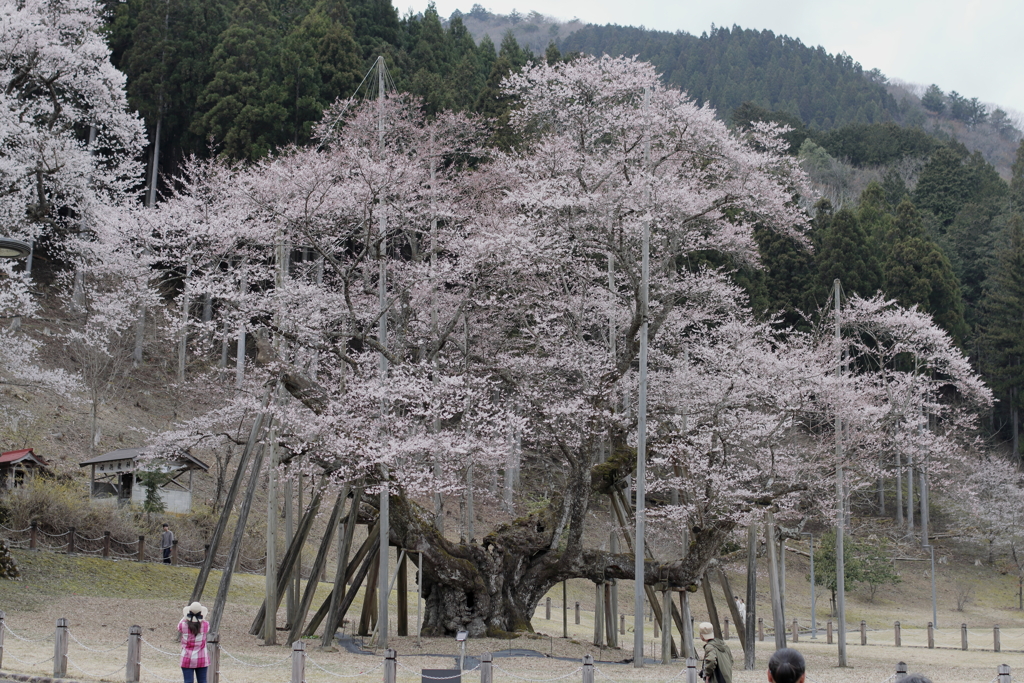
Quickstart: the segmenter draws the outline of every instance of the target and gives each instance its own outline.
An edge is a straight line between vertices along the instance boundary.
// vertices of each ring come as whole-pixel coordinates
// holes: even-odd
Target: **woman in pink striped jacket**
[[[205,620],[208,610],[198,602],[194,602],[183,609],[183,617],[177,627],[182,636],[181,641],[181,666],[184,678],[184,683],[193,683],[193,677],[196,683],[206,683],[209,663],[209,655],[207,649],[207,637],[210,627],[209,622]]]

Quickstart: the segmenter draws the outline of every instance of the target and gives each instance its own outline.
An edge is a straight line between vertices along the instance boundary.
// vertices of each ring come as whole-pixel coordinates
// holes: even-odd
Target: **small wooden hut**
[[[146,458],[140,461],[147,451],[141,447],[116,450],[81,462],[80,467],[91,467],[90,486],[90,497],[94,500],[122,505],[133,503],[141,505],[145,499],[145,486],[139,476],[146,472],[160,472],[168,475],[157,490],[167,512],[185,513],[191,510],[193,483],[193,472],[197,470],[208,471],[209,466],[191,455],[183,451],[172,457]]]
[[[9,490],[22,485],[27,478],[39,471],[48,470],[48,464],[42,457],[35,454],[32,448],[11,451],[0,454],[0,490]]]

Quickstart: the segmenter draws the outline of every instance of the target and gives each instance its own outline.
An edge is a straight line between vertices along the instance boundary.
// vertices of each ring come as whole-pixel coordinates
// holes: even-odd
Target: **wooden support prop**
[[[661,659],[663,664],[667,665],[671,663],[671,647],[672,639],[671,620],[666,620],[666,626],[663,630],[662,638]],[[666,588],[662,594],[663,606],[663,614],[672,612],[672,604],[671,591]],[[614,624],[612,624],[612,630],[614,633]]]
[[[736,626],[737,636],[744,654],[747,649],[747,639],[745,629],[745,621],[746,615],[740,613],[739,608],[736,602],[728,577],[721,567],[717,567],[717,572],[719,579],[733,622]]]
[[[723,634],[718,614],[711,587],[710,578],[706,572],[702,581],[702,587],[710,622],[713,628],[715,638],[723,638]]]
[[[0,669],[4,668],[3,667],[4,637],[6,628],[5,621],[5,612],[2,610],[0,610]]]
[[[222,536],[229,522],[237,495],[253,452],[256,447],[261,430],[267,406],[274,390],[272,386],[267,388],[263,399],[262,408],[255,418],[246,444],[239,458],[236,471],[229,488],[217,523],[215,527],[209,543],[205,545],[205,555],[189,603],[201,600]]]
[[[593,656],[588,654],[583,657],[582,683],[594,683],[595,679],[595,673],[594,671]]]
[[[901,647],[901,625],[899,621],[894,621],[894,641],[895,647]]]
[[[301,519],[298,530],[293,536],[277,570],[275,577],[276,584],[274,614],[276,612],[285,596],[304,543],[310,533],[314,521],[319,511],[326,481],[323,477],[311,501],[310,506]],[[259,635],[263,633],[264,623],[267,612],[266,598],[257,612],[249,631],[250,635]],[[307,586],[311,584],[315,589],[316,581],[311,581]],[[291,633],[295,633],[293,624]],[[291,638],[290,642],[296,639]]]
[[[138,540],[137,562],[145,562],[145,535],[140,535]]]
[[[408,557],[404,556],[400,554],[397,570],[397,636],[408,636]]]
[[[968,649],[968,632],[966,623],[962,623],[961,628],[961,648],[964,652]]]
[[[603,585],[600,583],[595,583],[594,630],[593,645],[600,647],[604,647],[604,619],[605,611],[603,603],[604,597]]]
[[[376,598],[378,579],[377,575],[379,568],[379,554],[375,554],[372,559],[372,563],[366,581],[363,605],[357,633],[362,636],[366,636],[370,635],[377,618],[377,603]],[[356,591],[354,590],[349,592],[353,595]],[[379,543],[377,549],[379,551]]]
[[[301,638],[302,628],[312,602],[319,583],[317,579],[325,566],[333,537],[331,531],[336,527],[345,498],[344,492],[338,499],[333,509],[311,570],[310,578],[307,583],[296,608],[289,635],[288,642],[295,642]],[[287,582],[288,577],[286,573],[284,577]],[[314,494],[314,501],[319,493]],[[298,537],[298,533],[293,539]],[[299,531],[301,532],[301,523]]]
[[[1000,631],[1000,627],[996,624],[993,629],[993,636],[994,652],[1001,652]]]
[[[350,592],[347,587],[348,583],[353,577],[368,552],[372,548],[376,548],[375,542],[379,543],[379,527],[375,526],[370,532],[354,558],[348,564],[342,576],[339,569],[336,573],[334,587],[331,592],[314,615],[304,633],[304,637],[312,637],[326,617],[325,634],[330,633],[332,639],[344,617],[343,613],[335,619],[332,627],[331,609],[334,609],[336,614],[345,596]],[[321,648],[333,647],[330,642],[322,639]],[[359,581],[354,581],[353,585],[358,587]],[[352,538],[348,538],[349,546]]]
[[[907,664],[901,661],[897,664],[896,668],[895,677],[895,681],[898,683],[907,677],[908,669]]]
[[[785,623],[781,591],[777,546],[775,535],[774,514],[769,510],[765,512],[765,541],[768,552],[768,574],[772,614],[772,621],[776,650],[786,648]]]
[[[613,588],[614,581],[609,580],[604,583],[604,610],[605,640],[607,647],[618,647],[618,638],[615,615],[617,611],[612,604]]]
[[[563,632],[563,638],[568,638],[568,613],[567,590],[567,580],[562,580],[562,610]]]
[[[305,683],[305,669],[306,659],[305,642],[298,640],[292,643],[292,656],[291,679],[291,683]]]
[[[253,458],[247,490],[240,507],[227,561],[222,573],[215,600],[213,609],[210,615],[210,631],[219,631],[219,627],[234,571],[238,564],[241,552],[241,546],[249,513],[254,499],[261,473],[264,449],[260,447]],[[215,556],[216,552],[214,548],[211,552],[211,558]]]
[[[934,627],[932,622],[928,622],[927,629],[927,647],[930,649],[934,649]]]
[[[619,522],[629,552],[635,552],[633,538],[630,529],[634,526],[632,522],[628,522],[625,511],[632,509],[621,489],[615,489],[610,496],[613,510]],[[644,589],[649,603],[652,607],[652,617],[662,625],[662,619],[661,609],[652,586],[644,585]],[[677,625],[681,631],[683,630],[682,619],[673,607],[673,618],[677,619]],[[645,543],[645,558],[654,560],[652,551],[649,546]],[[673,657],[679,656],[673,641],[672,646]]]
[[[861,645],[863,646],[867,646],[867,638],[866,621],[862,619],[860,623],[860,627]]]
[[[689,594],[686,590],[680,592],[679,607],[679,611],[681,614],[681,624],[676,625],[680,628],[682,645],[682,656],[687,657],[694,657],[696,654],[694,645],[693,626],[693,621],[690,614],[688,598]]]
[[[357,592],[356,587],[365,579],[371,568],[372,563],[379,545],[379,533],[373,533],[368,537],[369,545],[368,552],[364,558],[362,563],[353,578],[353,589],[345,592],[338,607],[337,622],[332,629],[325,628],[324,637],[332,640],[337,629],[355,598]],[[313,636],[320,622],[314,617],[307,629],[307,636]]]
[[[492,654],[488,652],[483,654],[480,659],[480,670],[481,674],[480,683],[493,683]]]
[[[747,533],[746,612],[743,616],[743,627],[745,642],[748,646],[744,648],[744,670],[754,670],[756,663],[755,626],[754,622],[756,614],[756,560],[757,534],[756,521],[751,520],[748,526]]]
[[[207,638],[207,647],[209,662],[207,676],[207,683],[220,683],[219,677],[220,675],[220,658],[219,633],[210,633]]]
[[[141,669],[141,627],[137,625],[130,626],[128,642],[126,669],[126,683],[137,683],[140,681]]]
[[[68,634],[68,626],[67,619],[63,618],[59,618],[56,622],[56,628],[54,638],[54,643],[53,674],[55,678],[62,678],[66,676],[67,670]]]

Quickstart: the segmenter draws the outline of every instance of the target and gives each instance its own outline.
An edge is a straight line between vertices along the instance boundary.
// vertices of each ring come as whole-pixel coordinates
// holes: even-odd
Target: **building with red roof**
[[[39,471],[50,469],[48,463],[40,456],[36,455],[32,449],[28,448],[0,453],[0,490],[14,488],[23,484],[26,478]]]

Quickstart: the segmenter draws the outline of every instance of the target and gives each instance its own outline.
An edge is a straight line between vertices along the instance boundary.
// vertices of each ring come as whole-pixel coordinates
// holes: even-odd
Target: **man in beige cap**
[[[704,655],[702,675],[705,681],[717,683],[732,683],[732,672],[733,658],[730,650],[722,639],[714,637],[714,628],[710,622],[702,622],[699,626],[699,635],[704,644]]]

